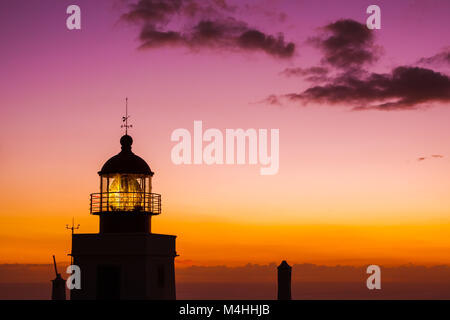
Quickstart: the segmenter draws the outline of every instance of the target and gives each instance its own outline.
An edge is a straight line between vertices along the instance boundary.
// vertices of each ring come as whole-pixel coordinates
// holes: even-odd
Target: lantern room
[[[136,155],[131,150],[133,139],[126,134],[120,138],[121,152],[111,158],[106,162],[98,173],[100,177],[100,192],[91,194],[91,214],[124,214],[141,213],[151,215],[156,215],[161,213],[161,202],[159,194],[152,193],[152,184],[151,179],[154,174],[147,163],[143,159]]]

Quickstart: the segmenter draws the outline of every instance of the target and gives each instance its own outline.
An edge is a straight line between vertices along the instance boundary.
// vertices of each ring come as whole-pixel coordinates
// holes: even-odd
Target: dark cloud
[[[445,74],[427,68],[412,66],[399,66],[387,73],[378,73],[366,71],[365,67],[378,58],[379,48],[374,44],[373,33],[364,24],[351,20],[340,20],[323,27],[324,34],[311,40],[323,53],[322,65],[308,68],[289,68],[280,73],[284,75],[310,77],[305,80],[315,81],[316,84],[299,93],[292,93],[266,99],[266,104],[275,101],[279,104],[283,98],[292,101],[299,102],[305,105],[312,103],[323,103],[349,106],[356,110],[397,110],[416,109],[437,102],[450,102],[450,78]]]
[[[192,39],[195,39],[200,42],[216,41],[217,42],[223,41],[227,41],[231,38],[233,34],[245,32],[246,26],[242,23],[231,18],[228,19],[223,21],[211,21],[213,20],[200,21],[194,28],[192,34]]]
[[[428,64],[432,65],[434,64],[438,65],[445,64],[450,64],[450,47],[447,47],[440,52],[430,57],[422,58],[417,62],[420,64]]]
[[[282,34],[280,34],[277,36],[267,35],[260,31],[252,29],[244,32],[238,37],[237,42],[240,47],[245,49],[256,50],[261,50],[271,55],[282,57],[288,57],[292,56],[295,50],[295,45],[292,43],[286,43]]]
[[[160,31],[156,30],[151,26],[145,26],[142,30],[140,34],[140,40],[142,41],[141,48],[148,48],[159,47],[165,45],[173,45],[180,44],[184,43],[184,38],[180,33],[172,31]]]
[[[374,62],[378,57],[379,48],[374,45],[374,40],[373,31],[367,28],[367,26],[351,19],[343,19],[327,25],[322,29],[324,33],[320,36],[311,38],[310,42],[322,50],[324,55],[323,62],[338,68],[342,68],[346,69],[352,67],[359,67],[365,64]]]
[[[444,156],[439,154],[435,154],[431,156],[434,158],[444,158]]]
[[[295,51],[295,44],[284,40],[283,34],[269,35],[259,30],[249,27],[246,22],[237,19],[229,15],[235,11],[235,7],[230,6],[223,0],[206,1],[182,0],[141,0],[134,4],[130,5],[130,11],[123,15],[124,20],[135,23],[141,26],[141,30],[139,38],[141,42],[141,48],[152,48],[164,46],[185,46],[193,49],[204,48],[217,48],[233,50],[262,51],[272,56],[282,58],[291,57]]]
[[[175,31],[157,31],[153,25],[144,26],[140,33],[141,48],[150,48],[168,45],[182,45],[192,47],[199,47],[203,46],[216,47],[224,47],[233,46],[233,35],[237,33],[241,33],[246,30],[246,26],[240,22],[231,18],[221,21],[216,21],[206,20],[198,22],[187,34]]]
[[[416,160],[421,161],[423,161],[427,159],[426,157],[420,157]]]
[[[173,0],[157,1],[149,0],[147,1],[139,1],[136,3],[130,4],[130,11],[122,16],[123,18],[129,21],[139,21],[147,24],[166,23],[170,20],[170,16],[180,11],[184,2],[187,5],[185,6],[186,14],[190,10],[197,10],[192,6],[194,3],[186,1],[178,0]]]
[[[303,102],[305,104],[312,102],[318,103],[339,104],[353,105],[355,110],[377,109],[383,110],[413,109],[425,103],[438,102],[450,102],[450,80],[448,76],[425,68],[403,66],[395,68],[390,74],[384,74],[372,73],[364,77],[356,76],[352,74],[345,74],[332,79],[332,81],[322,86],[313,86],[298,94],[289,94],[285,96],[291,100]]]

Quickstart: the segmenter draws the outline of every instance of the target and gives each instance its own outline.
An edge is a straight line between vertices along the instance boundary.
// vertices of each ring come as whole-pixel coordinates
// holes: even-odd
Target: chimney
[[[277,269],[278,269],[278,300],[291,300],[291,275],[292,267],[288,265],[288,263],[284,260],[283,260]]]

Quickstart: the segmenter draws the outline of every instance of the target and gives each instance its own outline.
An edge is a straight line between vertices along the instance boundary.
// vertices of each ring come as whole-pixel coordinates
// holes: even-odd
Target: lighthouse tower
[[[72,238],[72,249],[73,263],[81,268],[81,289],[71,289],[71,299],[75,300],[112,299],[175,299],[175,285],[174,260],[176,256],[175,241],[176,236],[151,233],[151,217],[161,213],[161,195],[152,192],[152,178],[154,174],[147,163],[141,158],[132,152],[133,139],[126,132],[120,139],[121,152],[111,158],[106,162],[98,173],[100,177],[100,192],[91,194],[90,205],[90,214],[99,216],[99,233],[93,234],[74,234]]]

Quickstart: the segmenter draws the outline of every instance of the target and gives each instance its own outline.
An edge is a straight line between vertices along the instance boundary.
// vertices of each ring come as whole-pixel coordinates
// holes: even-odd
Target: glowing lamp
[[[139,182],[142,181],[142,177],[134,177],[133,175],[123,174],[121,175],[117,175],[113,178],[111,183],[108,189],[108,198],[109,196],[108,202],[112,210],[117,211],[132,211],[141,210],[144,205],[143,188]]]

